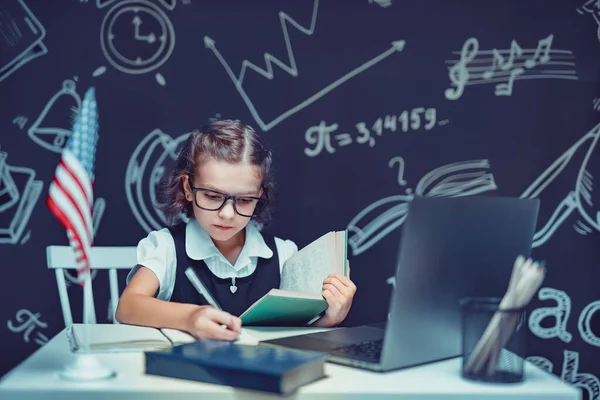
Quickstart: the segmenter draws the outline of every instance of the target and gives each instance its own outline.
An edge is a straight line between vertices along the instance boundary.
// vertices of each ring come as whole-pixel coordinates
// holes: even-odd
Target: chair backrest
[[[108,270],[109,278],[110,302],[111,314],[113,322],[116,323],[114,318],[120,294],[117,276],[117,269],[131,269],[137,264],[137,250],[136,246],[95,246],[91,248],[90,262],[92,270]],[[65,326],[71,325],[73,321],[66,283],[64,269],[76,269],[76,265],[75,256],[73,250],[70,246],[57,246],[53,245],[47,247],[47,264],[49,269],[54,269]],[[93,297],[90,299],[92,312],[90,318],[94,324],[96,320]]]

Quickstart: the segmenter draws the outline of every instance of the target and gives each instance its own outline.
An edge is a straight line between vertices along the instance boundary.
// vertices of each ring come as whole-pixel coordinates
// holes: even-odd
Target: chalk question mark
[[[399,156],[398,156],[391,159],[388,164],[388,165],[391,169],[397,161],[399,166],[398,169],[398,177],[397,177],[399,185],[403,186],[407,184],[407,182],[404,178],[404,176],[405,162],[403,158]]]

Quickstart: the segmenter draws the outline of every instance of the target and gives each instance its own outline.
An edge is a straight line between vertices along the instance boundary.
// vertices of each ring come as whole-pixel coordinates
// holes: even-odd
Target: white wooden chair
[[[137,263],[137,252],[135,246],[94,246],[91,251],[90,260],[92,270],[108,270],[109,278],[110,301],[111,313],[113,322],[117,323],[114,318],[120,294],[117,276],[117,269],[132,269]],[[47,264],[49,269],[54,269],[64,321],[66,327],[70,326],[73,322],[70,302],[68,296],[64,269],[76,269],[75,257],[71,246],[57,246],[53,245],[46,248],[47,258]],[[95,311],[92,303],[92,310],[91,321],[96,322]]]

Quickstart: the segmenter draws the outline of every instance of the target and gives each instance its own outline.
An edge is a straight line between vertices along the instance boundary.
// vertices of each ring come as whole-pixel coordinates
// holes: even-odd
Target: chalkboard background
[[[74,113],[87,87],[95,86],[100,116],[100,135],[96,159],[95,210],[97,245],[134,245],[150,231],[162,227],[161,216],[152,210],[154,183],[186,134],[215,116],[240,119],[262,131],[273,151],[280,194],[275,220],[267,229],[302,246],[328,230],[349,228],[353,233],[350,260],[358,290],[347,326],[385,318],[403,219],[412,196],[503,195],[541,198],[541,211],[533,256],[547,260],[548,275],[529,315],[531,360],[578,387],[590,398],[600,399],[600,295],[597,288],[600,220],[597,181],[600,171],[599,2],[546,1],[414,0],[179,1],[156,0],[3,0],[0,5],[0,232],[0,264],[4,273],[2,288],[1,373],[5,373],[64,328],[54,274],[46,267],[45,246],[68,243],[65,233],[44,203]],[[108,321],[107,277],[99,272],[93,280],[100,323]],[[80,315],[81,288],[70,284],[75,315]]]

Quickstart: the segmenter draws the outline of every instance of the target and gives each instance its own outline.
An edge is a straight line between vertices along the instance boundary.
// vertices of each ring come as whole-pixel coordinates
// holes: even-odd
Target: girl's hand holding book
[[[348,264],[348,277],[338,273],[328,275],[323,282],[322,293],[328,304],[328,307],[324,315],[319,322],[319,326],[335,326],[342,322],[346,317],[351,307],[353,298],[356,291],[356,285],[349,279],[350,272]]]

